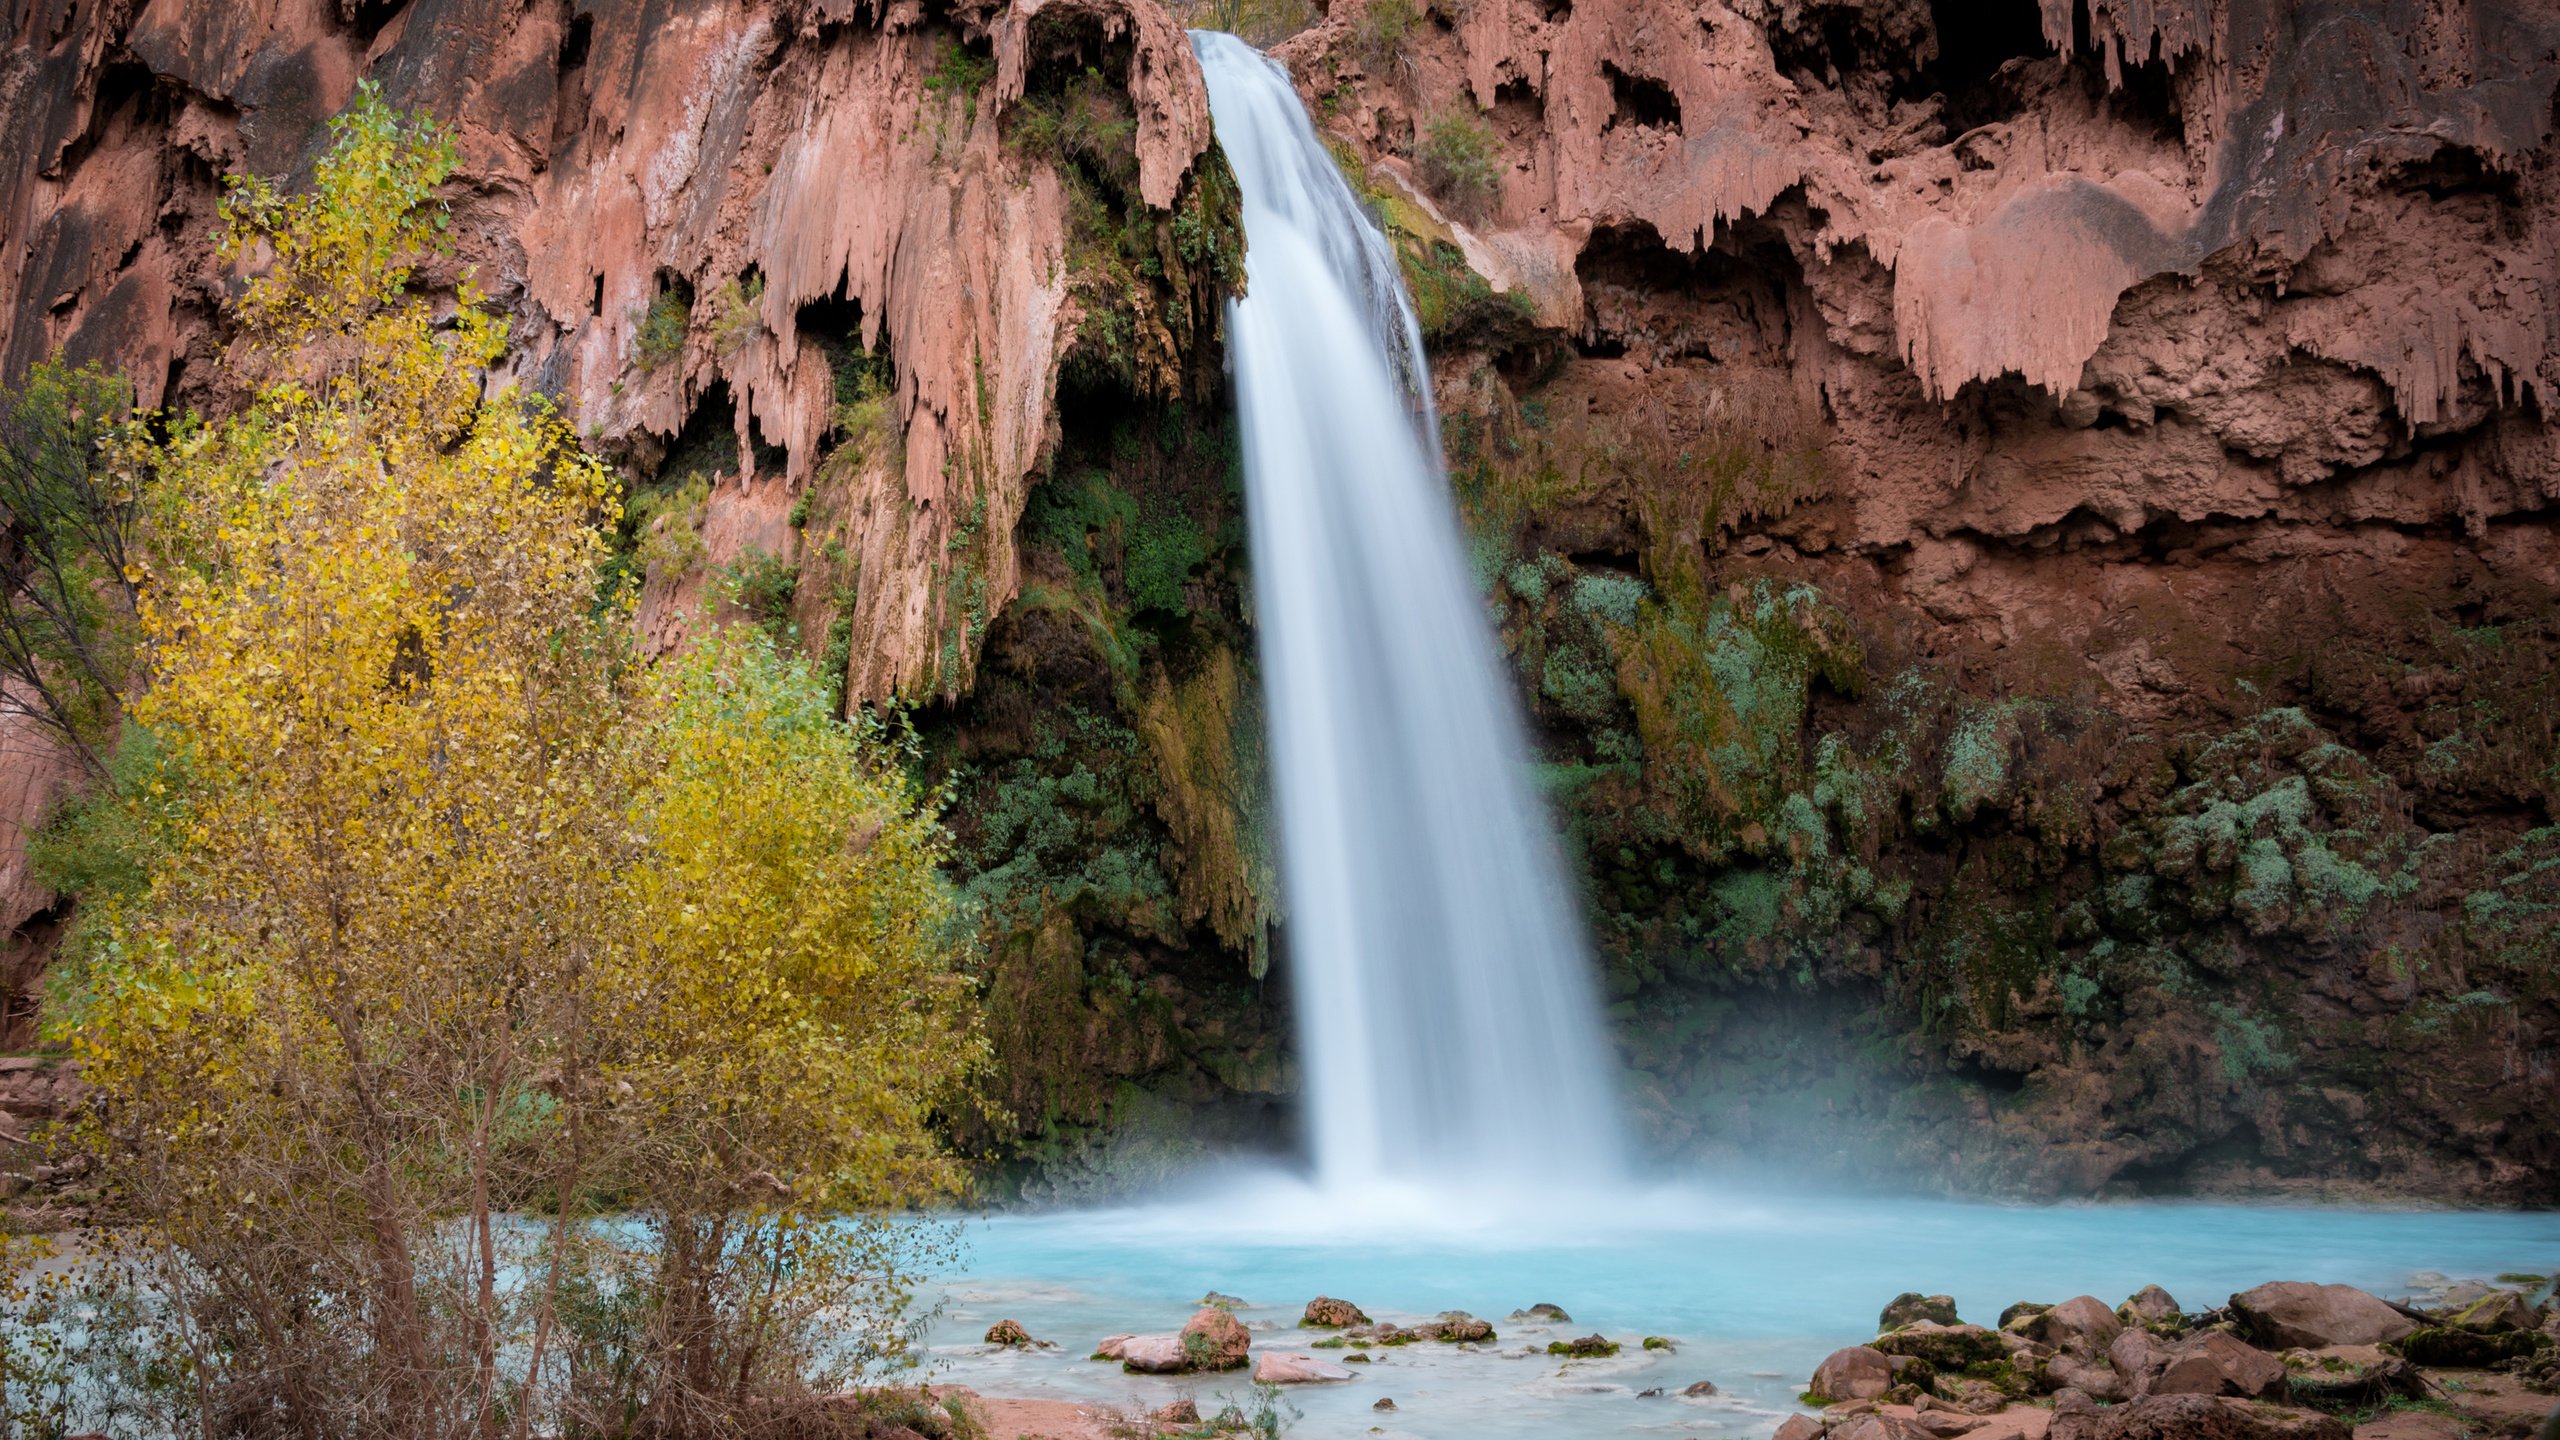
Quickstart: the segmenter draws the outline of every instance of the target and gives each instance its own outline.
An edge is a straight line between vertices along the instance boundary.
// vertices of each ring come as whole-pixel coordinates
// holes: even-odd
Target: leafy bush
[[[6,515],[6,562],[0,582],[0,674],[13,683],[0,688],[0,712],[26,716],[95,772],[102,769],[122,714],[118,696],[134,665],[136,588],[131,567],[141,518],[140,496],[121,454],[138,441],[138,432],[126,422],[133,398],[130,385],[93,364],[72,368],[55,359],[31,366],[15,388],[0,390],[0,515]]]
[[[691,306],[684,296],[673,290],[659,292],[642,314],[635,332],[634,347],[635,364],[643,371],[653,371],[679,357],[682,353],[690,324]]]
[[[787,640],[799,581],[799,565],[778,555],[754,551],[723,569],[722,576],[730,601],[746,613],[778,643]]]
[[[970,49],[957,38],[946,34],[938,38],[935,58],[924,75],[924,85],[929,92],[939,95],[960,94],[973,106],[979,93],[994,76],[994,63],[991,57]]]
[[[1415,174],[1424,189],[1463,219],[1479,219],[1489,212],[1498,194],[1498,167],[1495,139],[1489,126],[1476,114],[1462,109],[1443,112],[1430,121],[1414,153]]]
[[[726,280],[714,296],[709,338],[715,352],[724,356],[733,355],[764,330],[759,308],[766,284],[760,274],[750,274],[743,283],[736,279]]]
[[[1414,0],[1371,0],[1361,12],[1353,31],[1353,43],[1358,54],[1373,67],[1382,67],[1400,56],[1403,47],[1423,18],[1423,7]]]

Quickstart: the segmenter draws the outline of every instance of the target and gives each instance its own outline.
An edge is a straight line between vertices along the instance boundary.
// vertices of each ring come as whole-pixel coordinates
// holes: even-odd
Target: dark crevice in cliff
[[[2003,82],[2002,72],[2012,61],[2042,57],[2051,53],[2042,29],[2041,11],[2035,0],[1931,0],[1931,21],[1937,44],[1937,58],[1922,73],[1944,100],[1948,132],[1959,133],[2012,117],[2022,106],[2014,85]]]
[[[593,16],[571,5],[556,63],[553,121],[546,153],[547,163],[558,163],[573,152],[583,137],[591,110],[588,67],[593,35]]]
[[[1610,85],[1613,101],[1610,118],[1603,127],[1604,132],[1622,127],[1650,127],[1676,135],[1682,133],[1681,108],[1677,97],[1667,84],[1657,79],[1623,70],[1613,63],[1603,60],[1601,68]]]

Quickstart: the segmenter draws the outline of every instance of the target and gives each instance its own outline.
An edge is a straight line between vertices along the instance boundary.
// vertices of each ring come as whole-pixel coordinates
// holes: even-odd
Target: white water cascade
[[[1228,34],[1193,32],[1219,139],[1241,184],[1248,292],[1229,311],[1229,341],[1245,455],[1254,597],[1275,780],[1308,1117],[1319,1182],[1327,1188],[1465,1188],[1471,1194],[1610,1180],[1621,1165],[1617,1112],[1587,953],[1545,810],[1533,793],[1523,724],[1467,564],[1439,454],[1419,331],[1390,245],[1357,204],[1279,66]]]

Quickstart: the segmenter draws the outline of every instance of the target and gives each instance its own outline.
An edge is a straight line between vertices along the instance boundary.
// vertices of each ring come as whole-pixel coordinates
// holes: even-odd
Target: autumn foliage
[[[94,898],[79,978],[59,1014],[96,1100],[78,1129],[119,1210],[159,1242],[153,1276],[183,1384],[172,1405],[206,1433],[300,1435],[688,1434],[732,1430],[904,1356],[908,1289],[947,1235],[874,1215],[955,1193],[962,1176],[934,1137],[981,1055],[935,815],[877,726],[836,718],[824,683],[749,628],[654,665],[631,650],[628,593],[605,582],[619,487],[545,399],[493,381],[507,329],[466,280],[441,310],[413,287],[413,268],[441,251],[449,142],[366,92],[344,119],[306,195],[235,181],[224,244],[247,277],[235,360],[260,388],[236,417],[127,429],[107,452],[145,497],[137,602],[142,654],[115,792],[137,882]]]

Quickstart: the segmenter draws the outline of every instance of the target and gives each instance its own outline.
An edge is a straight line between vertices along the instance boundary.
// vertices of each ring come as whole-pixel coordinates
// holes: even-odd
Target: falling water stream
[[[1614,1178],[1621,1164],[1615,1106],[1589,964],[1546,814],[1532,790],[1523,725],[1462,545],[1440,454],[1418,330],[1391,247],[1341,177],[1281,67],[1233,36],[1194,32],[1218,134],[1242,189],[1248,283],[1229,313],[1229,342],[1245,455],[1252,563],[1310,1133],[1319,1181],[1329,1188],[1465,1186],[1471,1196]]]

